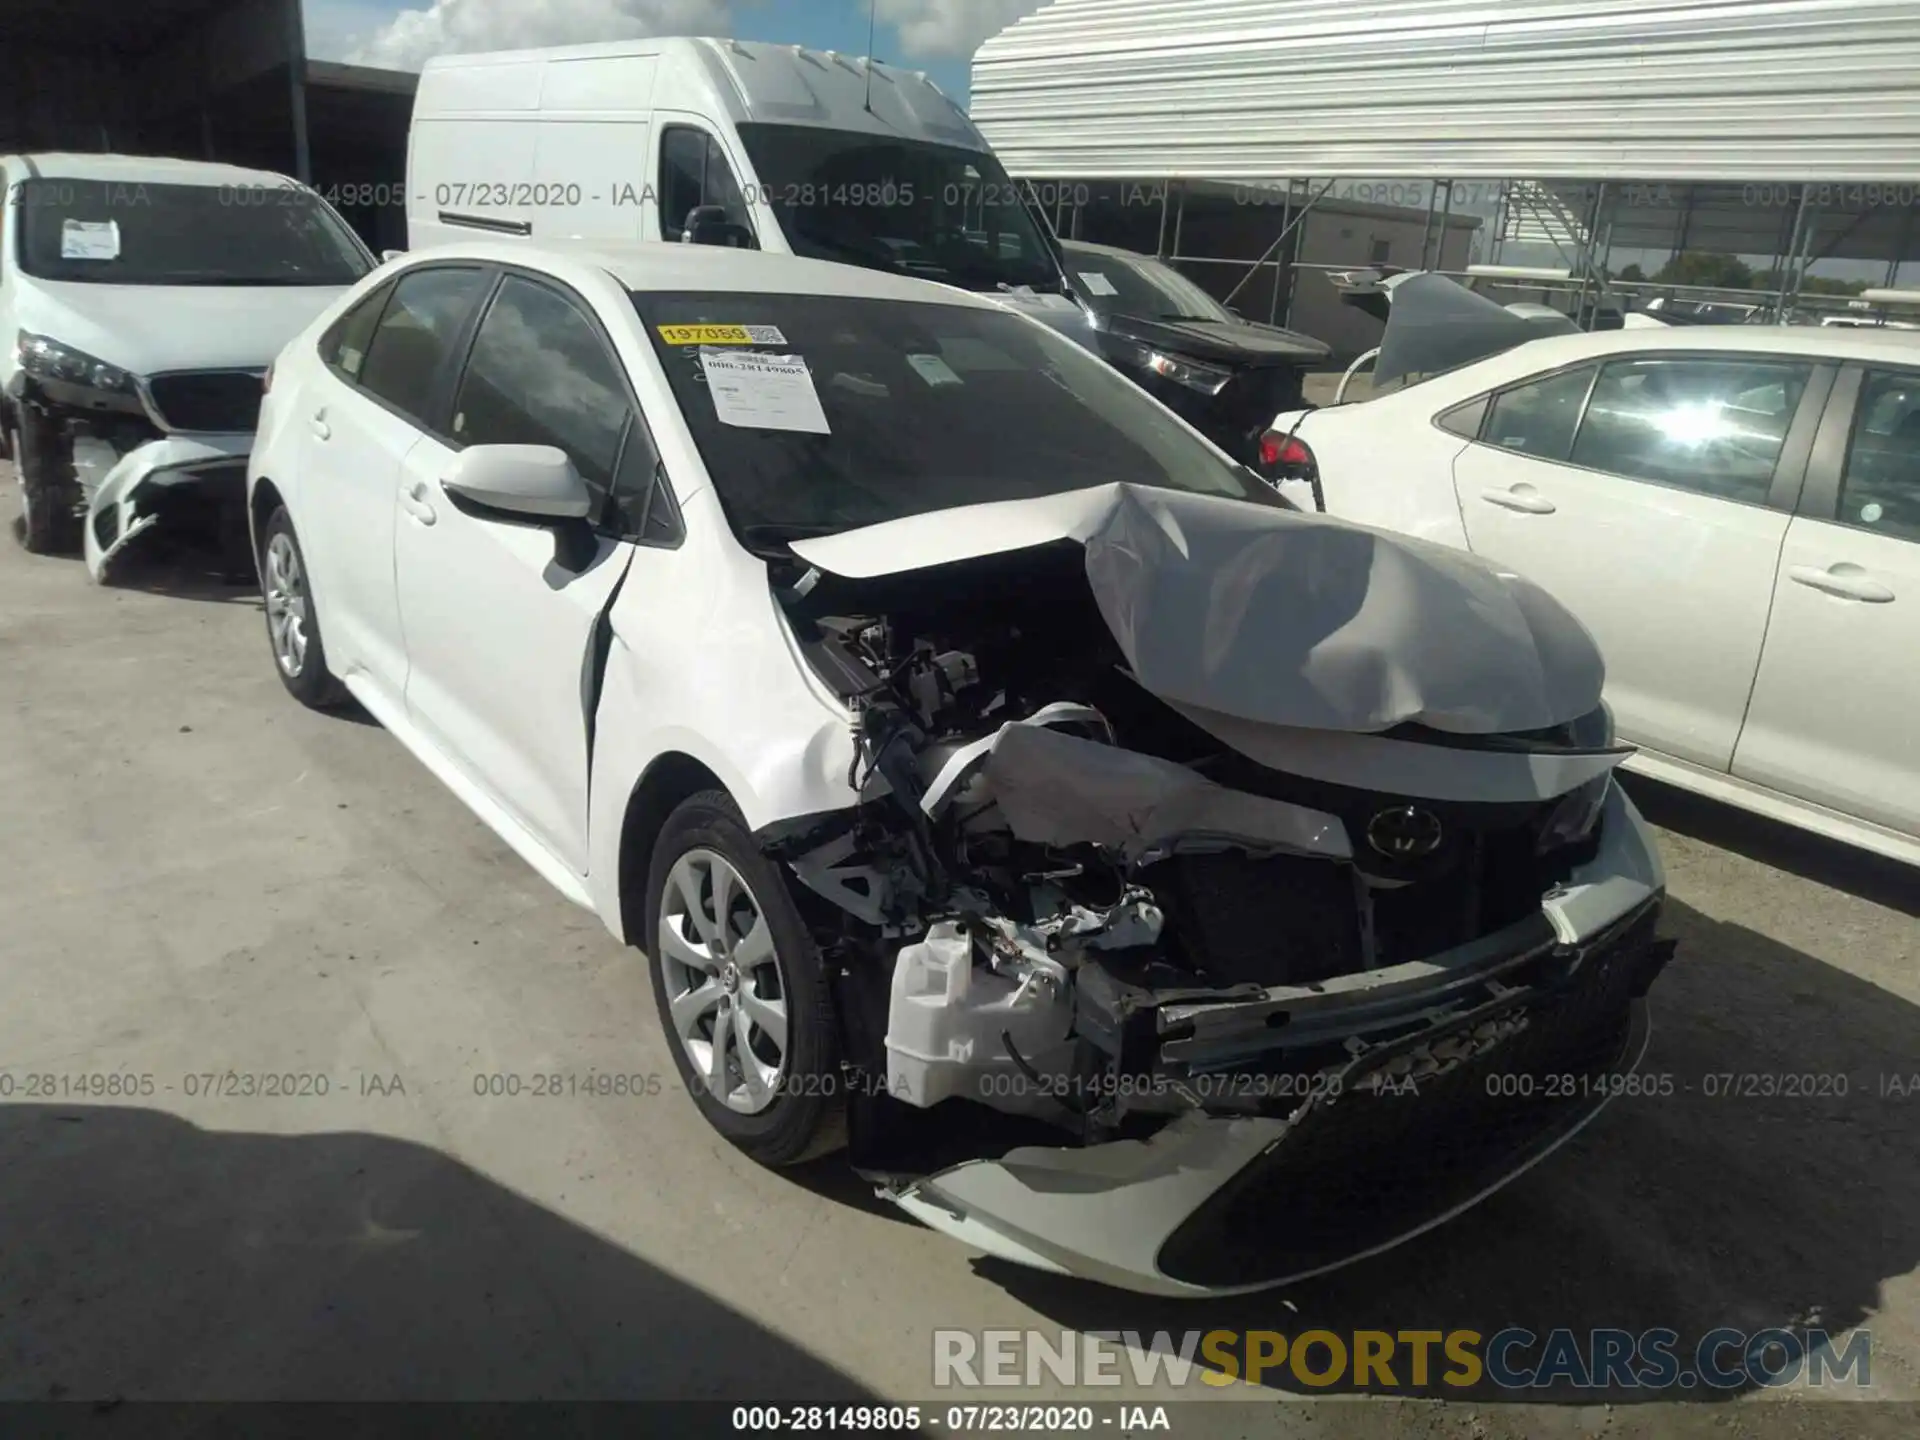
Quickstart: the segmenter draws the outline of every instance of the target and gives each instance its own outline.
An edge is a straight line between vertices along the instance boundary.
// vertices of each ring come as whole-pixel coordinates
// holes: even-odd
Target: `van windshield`
[[[784,542],[954,507],[1038,497],[1121,481],[1272,505],[1283,504],[1268,485],[1218,452],[1103,361],[1069,340],[1001,308],[862,297],[741,292],[723,294],[640,292],[634,301],[726,514],[744,544],[776,553]]]
[[[791,250],[803,256],[896,271],[976,290],[1025,286],[1042,293],[1065,293],[1058,261],[1027,208],[1023,194],[989,152],[810,126],[753,122],[737,127],[766,200],[774,207]]]
[[[7,201],[19,214],[19,265],[23,272],[44,280],[119,285],[291,286],[352,284],[372,268],[366,250],[317,194],[292,184],[193,185],[95,181],[44,177],[24,181]]]

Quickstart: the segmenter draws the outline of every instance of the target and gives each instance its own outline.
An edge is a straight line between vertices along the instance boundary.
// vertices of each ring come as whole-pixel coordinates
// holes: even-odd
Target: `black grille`
[[[155,408],[166,430],[182,431],[250,433],[256,429],[262,398],[261,371],[209,371],[205,372],[180,372],[153,377],[147,385]]]
[[[1163,1246],[1159,1264],[1168,1276],[1213,1286],[1300,1274],[1368,1252],[1468,1203],[1599,1105],[1609,1075],[1633,1067],[1633,1003],[1666,955],[1648,916],[1606,953],[1594,955],[1564,987],[1526,1006],[1527,1027],[1487,1053],[1417,1085],[1417,1093],[1355,1088],[1309,1110],[1280,1144],[1237,1176],[1183,1224]]]

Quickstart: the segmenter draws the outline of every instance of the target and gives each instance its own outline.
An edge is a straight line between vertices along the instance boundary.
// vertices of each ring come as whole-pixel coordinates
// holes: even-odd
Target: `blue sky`
[[[644,34],[730,33],[740,38],[795,43],[860,55],[868,50],[869,0],[304,0],[309,52],[316,59],[348,60],[414,68],[430,53],[633,37]],[[947,93],[964,102],[968,88],[969,57],[981,38],[1038,5],[1040,0],[871,0],[874,10],[873,49],[880,59],[926,71]]]

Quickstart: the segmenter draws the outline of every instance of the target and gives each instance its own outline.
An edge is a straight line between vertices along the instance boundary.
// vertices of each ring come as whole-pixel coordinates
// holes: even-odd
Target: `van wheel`
[[[260,573],[270,644],[282,683],[292,696],[308,707],[322,710],[336,708],[347,700],[348,692],[328,669],[317,611],[309,583],[307,568],[287,509],[283,506],[275,509],[263,532]]]
[[[71,460],[71,441],[57,425],[32,405],[20,405],[11,445],[21,497],[22,516],[18,528],[19,540],[28,552],[43,555],[76,553],[81,547],[81,518],[75,513],[80,495]]]
[[[760,1164],[793,1165],[840,1147],[845,1141],[839,1047],[830,985],[825,965],[778,872],[754,843],[731,796],[717,789],[693,795],[670,814],[654,848],[648,882],[646,937],[659,1016],[683,1082],[707,1121],[726,1139]]]

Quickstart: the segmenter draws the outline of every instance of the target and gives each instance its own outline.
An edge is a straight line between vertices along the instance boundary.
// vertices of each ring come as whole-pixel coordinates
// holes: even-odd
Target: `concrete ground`
[[[1673,1095],[1619,1101],[1572,1146],[1474,1211],[1407,1247],[1282,1293],[1220,1303],[1159,1302],[986,1263],[874,1202],[831,1159],[788,1174],[758,1170],[716,1139],[670,1082],[651,1095],[644,1077],[672,1077],[641,958],[554,894],[374,723],[305,712],[284,695],[270,664],[257,597],[174,562],[133,566],[119,588],[93,587],[77,561],[33,558],[5,540],[0,555],[0,1399],[821,1397],[1005,1401],[1007,1392],[935,1392],[932,1329],[1104,1330],[1573,1328],[1868,1327],[1874,1340],[1869,1395],[1745,1390],[1684,1403],[1559,1391],[1528,1405],[1484,1390],[1452,1403],[1325,1400],[1290,1377],[1172,1411],[1175,1433],[1498,1436],[1913,1434],[1920,1377],[1920,897],[1915,874],[1672,794],[1636,787],[1665,838],[1679,957],[1657,987],[1650,1071],[1677,1077]],[[1845,1075],[1845,1097],[1706,1097],[1706,1076]],[[583,1076],[642,1076],[637,1097],[488,1095],[490,1077]],[[0,465],[0,523],[13,519],[15,488]]]

